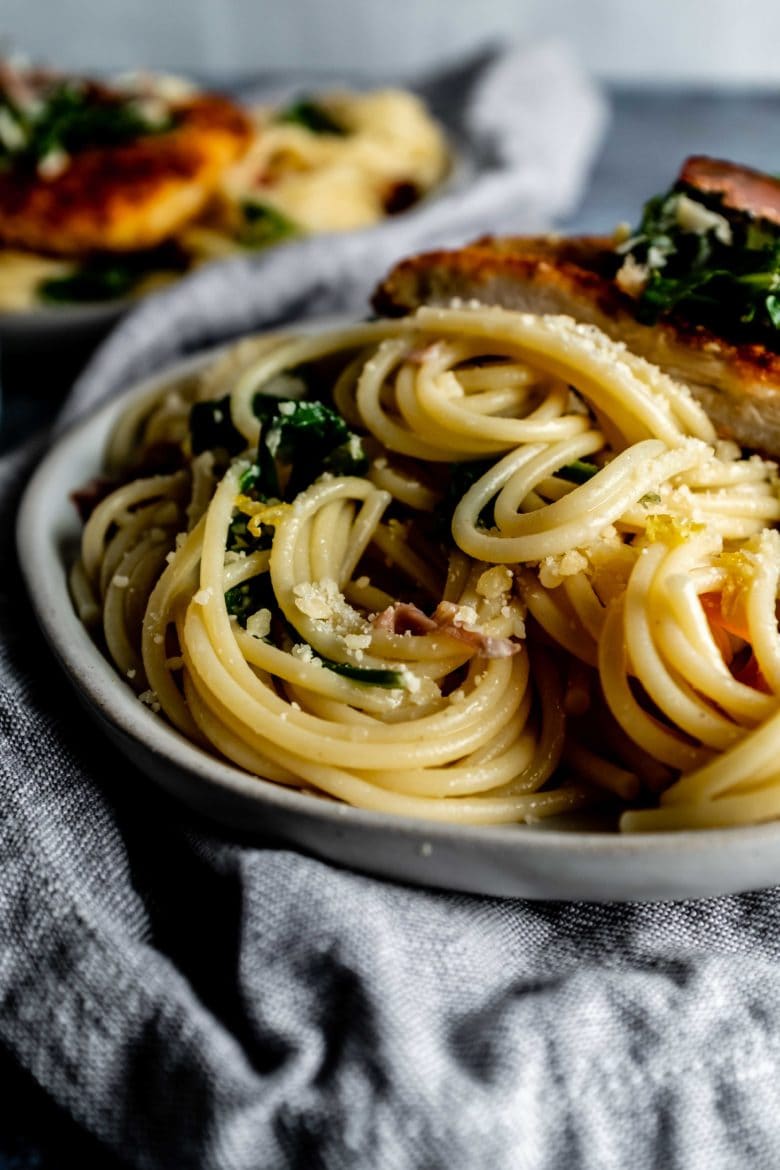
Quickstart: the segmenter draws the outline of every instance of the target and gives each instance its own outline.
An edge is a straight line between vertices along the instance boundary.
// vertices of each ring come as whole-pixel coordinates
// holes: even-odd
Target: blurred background
[[[607,81],[694,83],[701,85],[773,86],[780,76],[777,53],[780,36],[780,5],[774,0],[755,0],[737,7],[729,0],[653,0],[648,5],[618,0],[320,0],[99,0],[4,0],[0,8],[0,28],[9,45],[71,68],[126,68],[142,64],[214,75],[304,66],[374,73],[419,69],[440,60],[463,54],[486,42],[551,37],[566,39],[588,69]]]

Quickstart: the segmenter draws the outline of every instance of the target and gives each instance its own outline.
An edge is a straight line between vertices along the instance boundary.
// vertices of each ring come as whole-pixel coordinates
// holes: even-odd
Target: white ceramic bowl
[[[129,398],[199,368],[207,358],[199,355],[151,378],[74,426],[50,451],[28,484],[18,519],[18,550],[29,593],[40,624],[52,648],[88,710],[123,753],[165,789],[196,810],[245,834],[276,838],[331,861],[397,880],[489,895],[588,900],[648,900],[699,897],[753,889],[780,882],[780,823],[731,829],[621,836],[614,832],[583,827],[584,822],[547,821],[533,826],[459,827],[362,811],[287,789],[252,776],[196,747],[142,705],[97,649],[74,612],[67,588],[67,571],[79,542],[80,525],[68,494],[98,472],[108,432]]]

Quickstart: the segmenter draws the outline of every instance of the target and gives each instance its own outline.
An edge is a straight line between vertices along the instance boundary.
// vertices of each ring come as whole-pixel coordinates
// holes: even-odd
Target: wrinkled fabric
[[[173,803],[120,757],[88,719],[38,634],[15,564],[12,527],[18,496],[43,447],[41,442],[0,460],[0,998],[0,1044],[59,1106],[129,1165],[150,1170],[409,1170],[657,1170],[770,1169],[780,1161],[780,1121],[775,1084],[780,1064],[780,900],[776,891],[715,900],[653,906],[532,903],[436,893],[361,876],[269,843],[249,843],[224,834]],[[177,353],[283,318],[357,309],[370,281],[366,245],[346,239],[305,243],[250,263],[211,269],[139,308],[100,352],[71,399],[70,417]]]

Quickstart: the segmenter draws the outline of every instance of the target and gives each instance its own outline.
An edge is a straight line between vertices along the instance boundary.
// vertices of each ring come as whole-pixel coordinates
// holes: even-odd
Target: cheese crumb
[[[684,194],[680,194],[677,198],[675,210],[675,216],[677,223],[682,230],[701,235],[711,230],[719,241],[725,245],[730,245],[732,241],[732,232],[730,223],[726,217],[707,208],[697,201]]]
[[[649,269],[647,265],[640,264],[632,254],[628,254],[615,277],[615,282],[623,292],[632,297],[640,297],[649,279]]]
[[[400,672],[405,687],[409,694],[415,695],[420,691],[422,683],[419,677],[415,675],[412,671],[405,667]]]
[[[162,708],[155,690],[149,689],[138,695],[138,700],[143,704],[149,707],[152,711],[156,713]]]
[[[248,617],[246,625],[247,632],[253,637],[261,639],[266,638],[270,631],[272,615],[270,609],[262,608]]]
[[[314,619],[325,619],[333,616],[338,601],[343,599],[334,580],[330,579],[324,579],[317,583],[301,583],[293,587],[296,607],[307,616]]]
[[[307,643],[298,643],[292,647],[291,654],[296,658],[305,663],[310,665],[321,666],[322,662],[315,654],[313,648]]]
[[[129,583],[129,576],[117,574],[113,577],[112,584],[117,588],[123,589],[128,587]]]
[[[344,639],[346,647],[352,650],[364,650],[371,646],[371,634],[347,634]]]
[[[586,571],[588,567],[588,559],[583,553],[577,550],[570,550],[565,553],[544,558],[540,564],[539,579],[544,588],[551,589],[560,585],[564,578],[575,575],[580,572]]]
[[[512,571],[505,565],[497,565],[483,572],[476,583],[476,592],[482,596],[492,600],[510,591],[513,580]]]
[[[211,587],[205,587],[196,592],[193,597],[193,602],[199,605],[204,606],[208,604],[212,597],[212,591]]]
[[[458,607],[453,617],[453,624],[457,626],[472,627],[476,625],[477,621],[477,612],[474,607],[467,605],[463,605]]]

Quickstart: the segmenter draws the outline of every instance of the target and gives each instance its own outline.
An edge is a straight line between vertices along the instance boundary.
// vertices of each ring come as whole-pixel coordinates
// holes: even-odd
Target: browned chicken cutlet
[[[705,327],[676,316],[647,325],[636,319],[636,301],[619,287],[614,278],[617,266],[614,240],[608,237],[576,237],[567,239],[553,236],[497,239],[486,237],[458,250],[429,252],[398,263],[376,290],[373,301],[376,311],[390,316],[408,314],[421,305],[447,306],[455,299],[528,312],[565,314],[596,326],[688,386],[707,411],[721,436],[736,440],[741,446],[776,456],[780,455],[780,354],[763,344],[732,342]],[[697,157],[687,161],[679,178],[689,189],[718,194],[723,204],[745,214],[780,223],[780,183],[768,176],[725,162]]]
[[[241,156],[251,142],[252,128],[246,115],[229,100],[214,95],[195,95],[172,106],[172,124],[168,129],[115,144],[89,146],[72,154],[58,175],[43,177],[39,168],[15,166],[0,171],[0,241],[7,246],[67,257],[97,251],[125,252],[154,247],[198,215],[212,195],[225,168]]]

